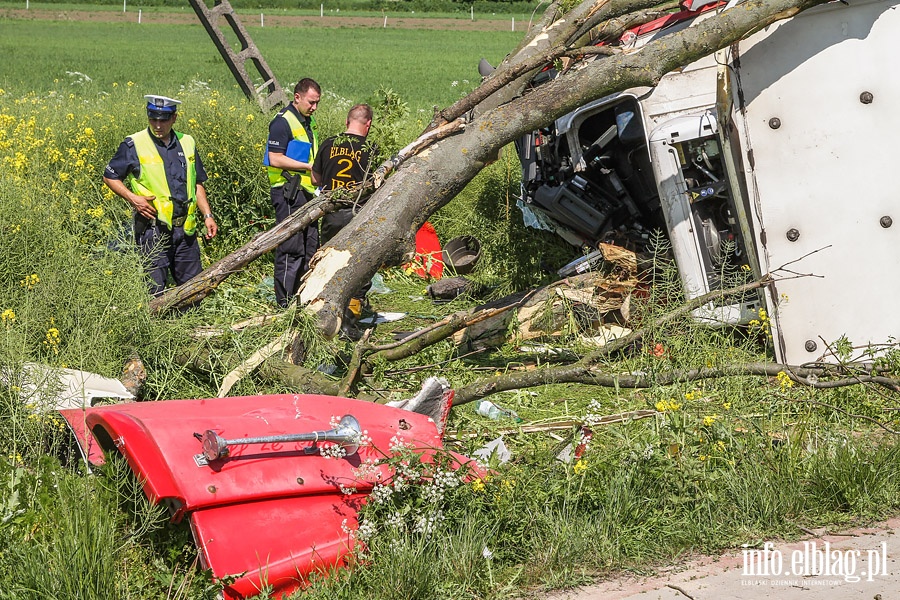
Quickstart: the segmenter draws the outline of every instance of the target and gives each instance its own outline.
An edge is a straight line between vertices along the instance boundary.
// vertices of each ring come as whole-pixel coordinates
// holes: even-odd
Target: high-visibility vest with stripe
[[[285,152],[285,156],[312,165],[318,149],[317,125],[312,115],[308,116],[312,138],[311,142],[306,129],[294,113],[289,108],[278,114],[275,118],[284,118],[289,124],[293,138]],[[263,163],[267,168],[268,177],[271,187],[281,187],[287,182],[282,173],[283,169],[270,166],[269,161],[269,151],[267,146],[265,151]],[[310,193],[314,193],[316,189],[312,182],[310,170],[293,171],[287,170],[291,173],[299,173],[301,186]]]
[[[126,181],[135,193],[145,196],[154,196],[153,205],[157,212],[156,219],[171,229],[174,207],[166,175],[164,162],[149,131],[144,130],[127,137],[133,140],[141,168],[139,178],[130,173]],[[192,136],[178,132],[173,132],[180,142],[185,158],[187,181],[188,202],[184,230],[186,235],[193,235],[197,228],[195,142]]]

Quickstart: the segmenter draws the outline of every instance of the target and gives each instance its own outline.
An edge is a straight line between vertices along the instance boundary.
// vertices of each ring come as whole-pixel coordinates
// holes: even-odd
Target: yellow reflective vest
[[[174,206],[165,172],[165,165],[149,130],[145,129],[128,137],[133,140],[135,149],[141,166],[139,178],[130,173],[126,180],[134,193],[146,196],[155,196],[153,204],[157,212],[156,219],[171,229]],[[197,231],[196,174],[195,153],[196,147],[194,139],[189,135],[173,131],[180,143],[184,154],[187,167],[187,183],[188,203],[184,230],[186,235],[192,235]]]
[[[288,122],[294,139],[289,143],[285,153],[287,157],[306,163],[312,164],[318,149],[317,125],[312,115],[308,116],[313,138],[310,142],[306,129],[291,109],[287,108],[274,118],[283,118]],[[263,163],[267,168],[268,177],[271,187],[281,187],[286,183],[286,179],[282,176],[282,169],[269,166],[269,154],[268,147],[266,147]],[[301,186],[310,193],[314,193],[317,187],[312,184],[310,170],[288,171],[292,173],[299,173]]]

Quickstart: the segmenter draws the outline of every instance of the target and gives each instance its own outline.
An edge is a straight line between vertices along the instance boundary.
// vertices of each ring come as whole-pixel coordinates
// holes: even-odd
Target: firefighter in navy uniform
[[[372,121],[373,109],[367,104],[357,104],[350,109],[347,116],[345,133],[326,139],[319,148],[312,169],[312,181],[326,191],[345,189],[355,196],[355,189],[361,185],[369,171],[371,157],[377,154],[377,147],[366,140]],[[341,229],[348,224],[364,201],[358,205],[340,209],[324,216],[321,225],[322,244],[326,243]],[[364,307],[368,307],[365,296],[371,285],[367,284],[350,300],[348,308],[353,320],[358,319]]]
[[[313,79],[303,78],[295,85],[293,101],[276,115],[270,123],[264,163],[267,169],[270,186],[270,196],[276,215],[276,223],[280,223],[311,199],[316,191],[309,172],[318,150],[317,129],[313,114],[317,108],[321,93],[320,87]],[[314,223],[277,246],[275,254],[274,275],[274,290],[278,306],[285,307],[298,291],[301,278],[308,269],[310,261],[318,248],[318,228]]]
[[[149,128],[128,136],[121,144],[105,169],[103,181],[115,193],[131,204],[134,210],[135,241],[147,261],[146,266],[151,294],[157,296],[164,291],[169,271],[178,286],[202,272],[197,234],[201,226],[205,226],[207,240],[217,234],[217,225],[211,211],[203,184],[207,177],[192,137],[173,130],[180,101],[158,95],[146,95]]]

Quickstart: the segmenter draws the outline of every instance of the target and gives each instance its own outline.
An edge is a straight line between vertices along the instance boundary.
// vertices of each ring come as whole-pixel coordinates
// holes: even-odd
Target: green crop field
[[[326,91],[353,100],[365,100],[381,86],[392,89],[415,110],[449,105],[478,82],[477,63],[482,56],[497,64],[522,36],[515,32],[442,31],[381,28],[299,28],[247,27],[271,69],[286,88],[303,76],[314,77]],[[28,20],[0,19],[0,88],[40,92],[59,88],[60,82],[85,80],[69,73],[83,73],[99,94],[114,84],[133,81],[140,89],[171,95],[193,82],[206,82],[211,88],[226,90],[236,85],[233,77],[201,25]]]

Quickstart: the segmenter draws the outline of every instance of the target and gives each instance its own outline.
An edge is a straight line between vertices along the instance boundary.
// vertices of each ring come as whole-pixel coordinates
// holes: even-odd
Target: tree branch
[[[269,230],[258,234],[247,244],[213,264],[198,275],[180,286],[170,289],[150,302],[149,309],[151,315],[158,315],[170,310],[188,307],[204,299],[223,281],[232,274],[239,271],[252,261],[275,248],[294,234],[315,222],[321,217],[338,209],[352,204],[345,200],[331,198],[329,194],[325,194],[308,202],[282,222]]]
[[[889,386],[900,392],[900,379],[871,375],[849,377],[828,381],[819,381],[819,378],[840,373],[839,367],[808,367],[775,363],[740,363],[717,368],[709,368],[656,372],[651,374],[639,373],[624,374],[604,372],[601,367],[577,363],[576,364],[505,375],[470,384],[456,390],[454,406],[465,404],[502,391],[527,388],[554,383],[572,383],[632,389],[642,389],[716,378],[742,376],[756,376],[775,377],[781,372],[786,373],[792,381],[804,386],[816,389],[828,389],[870,383]]]

